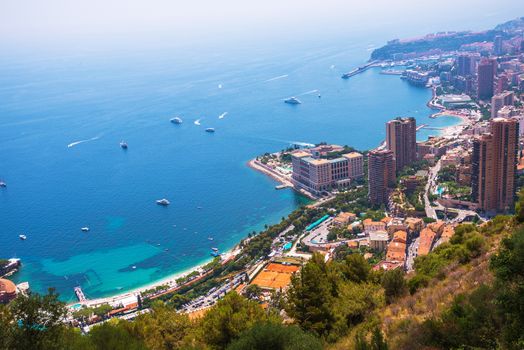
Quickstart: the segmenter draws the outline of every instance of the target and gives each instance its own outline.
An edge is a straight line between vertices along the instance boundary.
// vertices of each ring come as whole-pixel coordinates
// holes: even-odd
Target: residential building
[[[420,233],[420,240],[418,250],[418,256],[421,256],[429,254],[433,245],[436,235],[434,231],[429,228],[424,228]]]
[[[406,166],[411,165],[416,159],[417,146],[416,141],[416,120],[413,118],[397,118],[386,123],[386,149],[393,151],[395,162],[395,167],[397,172],[401,170]]]
[[[363,220],[363,224],[364,232],[383,231],[387,230],[386,229],[386,223],[385,223],[381,221],[374,221],[368,218],[368,219]]]
[[[402,242],[393,240],[388,246],[387,248],[386,259],[387,261],[396,262],[400,262],[404,263],[406,259],[406,250],[407,246],[405,242]]]
[[[481,100],[489,100],[493,96],[494,80],[497,68],[497,61],[494,59],[482,58],[477,67],[477,97]]]
[[[514,104],[514,93],[509,91],[507,91],[493,96],[491,100],[491,118],[496,118],[497,116],[498,111],[505,106],[510,106]]]
[[[387,244],[389,240],[389,236],[387,232],[383,231],[376,231],[374,232],[370,232],[369,235],[370,248],[374,249],[375,251],[380,252],[385,251]]]
[[[472,56],[467,54],[462,54],[457,57],[457,74],[464,77],[468,76],[473,74],[473,63]]]
[[[387,206],[388,200],[389,189],[395,186],[396,177],[395,176],[395,167],[393,151],[387,150],[373,150],[368,153],[368,181],[369,199],[372,204],[377,205],[383,204]]]
[[[387,231],[391,238],[393,237],[395,231],[408,231],[409,228],[408,228],[407,224],[404,223],[402,219],[398,218],[394,218],[394,219],[390,221],[387,225]]]
[[[392,241],[407,243],[408,237],[407,232],[405,231],[399,230],[394,233]]]
[[[495,55],[502,55],[503,53],[503,40],[502,36],[498,35],[496,36],[495,37],[493,43],[493,51]]]
[[[518,159],[518,121],[514,119],[494,118],[491,123],[491,132],[478,137],[473,140],[472,166],[471,178],[472,192],[472,200],[478,203],[480,209],[489,212],[498,212],[507,211],[513,207],[515,194],[515,186],[516,170]]]
[[[353,222],[356,218],[356,214],[348,212],[340,212],[333,220],[333,224],[337,226],[343,226],[347,225],[351,222]]]
[[[410,232],[414,234],[418,234],[422,229],[424,226],[424,221],[420,218],[409,217],[405,219],[405,223],[408,227]]]

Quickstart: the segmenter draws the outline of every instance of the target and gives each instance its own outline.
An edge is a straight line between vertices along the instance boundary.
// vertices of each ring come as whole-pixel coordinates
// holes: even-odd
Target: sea
[[[431,113],[426,104],[431,97],[430,89],[411,86],[397,76],[380,74],[380,68],[370,69],[345,81],[340,75],[366,62],[373,47],[365,39],[352,41],[305,41],[277,48],[269,45],[233,51],[217,48],[198,54],[167,47],[155,50],[79,51],[69,54],[2,56],[0,62],[0,177],[8,185],[0,191],[0,258],[21,258],[23,266],[13,278],[15,282],[29,281],[31,290],[43,293],[51,286],[58,291],[63,301],[75,301],[74,287],[80,285],[88,298],[106,297],[146,285],[210,260],[212,246],[226,252],[250,233],[277,222],[309,200],[289,189],[275,191],[275,181],[247,167],[248,160],[267,152],[276,152],[290,146],[323,142],[352,146],[360,150],[373,149],[385,138],[385,122],[397,116],[413,116],[421,124],[443,127],[460,123],[455,117],[428,118]],[[421,140],[440,131],[422,129],[417,136]],[[303,102],[299,105],[288,105],[283,100],[293,95]],[[172,203],[165,208],[154,201],[165,197]],[[184,120],[179,126],[169,122],[176,115]],[[121,140],[129,144],[126,151],[119,146]],[[215,133],[205,132],[205,128],[215,128]],[[26,234],[27,240],[19,240],[19,234]],[[90,227],[89,233],[81,231],[82,227]]]

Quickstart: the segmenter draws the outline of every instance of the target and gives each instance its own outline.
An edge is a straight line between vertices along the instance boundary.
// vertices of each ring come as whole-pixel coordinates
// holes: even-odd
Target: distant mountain
[[[463,45],[469,44],[477,42],[492,41],[496,35],[501,35],[506,39],[510,38],[513,32],[520,30],[524,30],[524,16],[523,17],[497,25],[494,29],[478,32],[467,31],[455,32],[442,32],[434,34],[429,34],[423,37],[406,40],[391,40],[384,46],[374,50],[371,55],[371,60],[380,60],[393,59],[395,54],[424,53],[434,54],[444,51],[449,51],[458,50]]]
[[[524,17],[519,17],[521,18],[514,19],[498,25],[495,28],[495,30],[506,31],[524,30]]]

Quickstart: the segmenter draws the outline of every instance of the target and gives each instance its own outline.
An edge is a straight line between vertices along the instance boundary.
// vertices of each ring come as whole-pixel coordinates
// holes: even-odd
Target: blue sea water
[[[74,300],[73,287],[80,284],[89,298],[106,296],[144,285],[208,260],[210,248],[229,249],[250,232],[276,222],[308,200],[290,190],[276,191],[274,181],[246,167],[247,161],[262,153],[278,151],[294,142],[347,144],[362,150],[373,148],[385,138],[384,122],[396,116],[415,116],[418,123],[441,126],[457,123],[455,118],[429,119],[430,110],[425,106],[431,95],[430,90],[411,86],[396,76],[379,75],[379,69],[372,69],[344,81],[339,75],[368,60],[368,43],[346,45],[317,42],[304,44],[281,50],[270,48],[240,52],[216,51],[200,55],[168,50],[149,52],[85,52],[67,56],[0,58],[0,178],[9,185],[0,192],[0,256],[21,258],[24,266],[15,277],[16,282],[29,281],[32,290],[42,292],[54,286],[66,301]],[[304,103],[296,106],[284,104],[283,99],[294,95]],[[172,202],[167,208],[156,205],[154,200],[166,197]],[[168,119],[177,115],[185,121],[182,125],[173,125]],[[126,152],[118,146],[122,139],[130,145]],[[214,134],[203,132],[209,126],[217,129]],[[424,130],[419,139],[437,131]],[[25,241],[17,239],[22,232],[29,238]],[[88,234],[80,231],[83,226],[90,226]]]

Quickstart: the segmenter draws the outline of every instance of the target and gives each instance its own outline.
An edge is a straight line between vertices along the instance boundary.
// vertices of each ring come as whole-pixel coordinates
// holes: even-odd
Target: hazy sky
[[[293,36],[315,34],[331,35],[342,32],[354,32],[359,35],[382,30],[389,38],[410,34],[420,34],[435,30],[458,29],[481,29],[499,22],[524,15],[524,0],[439,0],[435,1],[421,0],[368,0],[364,1],[344,0],[173,0],[87,0],[83,1],[67,0],[0,0],[0,44],[37,46],[56,45],[72,41],[110,42],[114,40],[142,41],[147,40],[152,41],[165,38],[180,42],[215,42],[233,38],[254,39],[287,38],[292,41]]]

